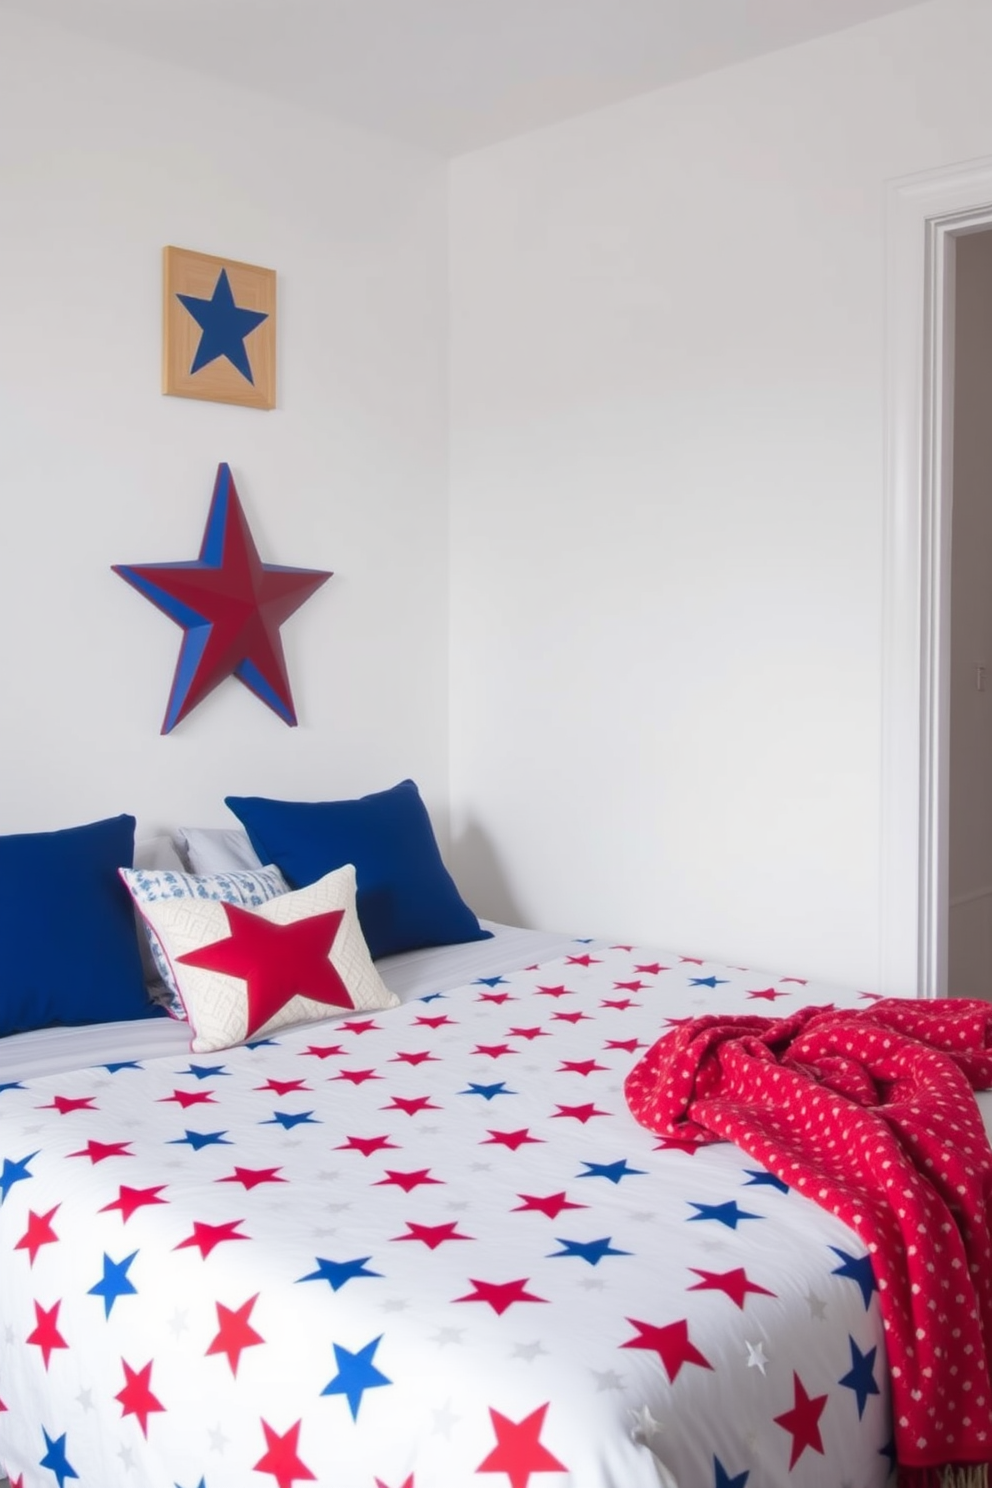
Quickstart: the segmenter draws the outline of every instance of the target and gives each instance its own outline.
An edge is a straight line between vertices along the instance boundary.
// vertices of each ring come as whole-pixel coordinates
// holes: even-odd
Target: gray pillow
[[[177,841],[191,872],[199,875],[221,873],[237,870],[255,870],[263,866],[243,829],[213,829],[180,827],[177,832]]]

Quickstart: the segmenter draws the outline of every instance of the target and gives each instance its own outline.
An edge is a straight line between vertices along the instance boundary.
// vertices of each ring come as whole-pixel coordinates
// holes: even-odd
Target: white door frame
[[[879,990],[888,995],[939,996],[947,992],[949,652],[950,630],[951,422],[953,407],[953,329],[954,241],[957,236],[992,226],[992,158],[890,182],[887,204],[886,427],[884,476],[880,930]]]

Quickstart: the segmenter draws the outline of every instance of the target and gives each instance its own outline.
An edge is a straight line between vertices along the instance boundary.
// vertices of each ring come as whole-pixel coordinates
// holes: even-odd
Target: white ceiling
[[[397,137],[444,155],[456,155],[579,113],[919,4],[924,0],[0,0],[0,4],[120,47],[286,99],[345,122]]]

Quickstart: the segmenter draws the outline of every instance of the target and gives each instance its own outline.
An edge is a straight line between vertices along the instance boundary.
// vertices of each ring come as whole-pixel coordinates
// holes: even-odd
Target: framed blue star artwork
[[[168,245],[164,250],[163,275],[163,390],[164,394],[268,409],[276,407],[276,271]]]

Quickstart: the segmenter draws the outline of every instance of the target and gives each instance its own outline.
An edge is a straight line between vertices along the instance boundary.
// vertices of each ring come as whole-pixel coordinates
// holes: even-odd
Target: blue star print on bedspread
[[[587,943],[549,965],[487,976],[372,1017],[340,1017],[226,1051],[215,1065],[161,1055],[0,1084],[0,1308],[14,1345],[0,1332],[0,1457],[13,1483],[129,1488],[143,1472],[166,1488],[299,1488],[308,1481],[422,1488],[552,1488],[604,1453],[623,1488],[657,1488],[656,1459],[691,1488],[752,1488],[770,1462],[782,1483],[803,1465],[826,1480],[882,1488],[892,1447],[875,1279],[857,1238],[728,1143],[705,1147],[657,1138],[631,1119],[622,1080],[659,1033],[719,999],[721,1007],[749,1013],[768,979],[645,950]],[[772,990],[793,1008],[810,996],[783,979]]]

